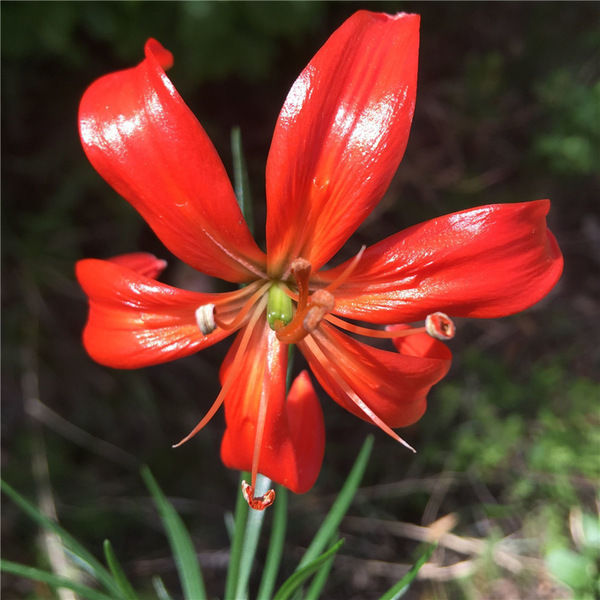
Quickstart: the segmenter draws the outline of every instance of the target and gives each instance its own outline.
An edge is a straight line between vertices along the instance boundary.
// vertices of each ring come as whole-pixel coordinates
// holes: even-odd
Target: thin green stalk
[[[234,186],[235,194],[240,208],[250,231],[254,233],[254,220],[248,173],[242,145],[241,131],[239,127],[234,127],[231,132],[231,145],[233,158]]]
[[[373,445],[373,436],[369,435],[366,439],[354,464],[342,488],[330,510],[318,531],[302,558],[296,570],[298,571],[312,561],[322,552],[326,545],[335,533],[341,521],[345,515],[353,499],[364,474]]]
[[[126,576],[113,550],[112,545],[108,539],[105,539],[103,546],[106,562],[112,574],[124,597],[128,600],[137,600],[138,597]]]
[[[341,539],[333,546],[325,552],[308,563],[300,569],[296,570],[281,586],[274,597],[274,600],[287,600],[291,598],[296,591],[299,591],[304,582],[312,575],[326,562],[336,554],[343,544],[345,540]]]
[[[0,559],[0,571],[10,573],[28,579],[39,581],[47,584],[53,588],[64,588],[71,589],[84,598],[88,600],[112,600],[123,598],[120,594],[110,596],[75,581],[32,567]]]
[[[161,490],[148,467],[142,467],[141,474],[152,496],[164,526],[175,561],[184,593],[184,597],[188,600],[202,600],[206,598],[206,593],[200,567],[191,538],[182,520],[172,505]]]
[[[77,560],[77,564],[83,568],[102,584],[108,591],[118,597],[120,597],[120,589],[107,569],[80,543],[70,534],[55,521],[47,517],[34,505],[22,496],[8,484],[0,479],[0,486],[3,492],[25,513],[42,527],[53,532],[59,536],[66,549],[70,551]]]
[[[280,565],[284,545],[287,521],[287,489],[279,485],[276,488],[276,501],[273,508],[273,520],[270,541],[259,590],[256,600],[271,600]]]
[[[166,588],[163,581],[159,576],[152,576],[152,584],[155,592],[157,596],[158,600],[173,600]]]
[[[403,576],[401,580],[391,587],[379,600],[397,600],[404,595],[413,581],[417,576],[420,569],[430,558],[437,545],[436,543],[427,548],[409,571]]]
[[[303,599],[304,600],[317,600],[321,597],[321,593],[328,579],[329,574],[333,565],[336,555],[332,554],[321,566],[315,575]]]
[[[231,544],[230,557],[226,580],[225,593],[225,600],[234,598],[235,588],[237,584],[240,561],[243,549],[244,537],[249,509],[248,505],[240,490],[242,481],[250,479],[250,473],[246,472],[241,472],[239,483],[237,490],[233,534]]]
[[[237,580],[234,596],[225,598],[225,600],[245,600],[248,596],[248,585],[265,514],[266,511],[250,509],[246,524]],[[261,474],[257,474],[255,490],[255,496],[260,496],[267,492],[271,484],[271,480]]]

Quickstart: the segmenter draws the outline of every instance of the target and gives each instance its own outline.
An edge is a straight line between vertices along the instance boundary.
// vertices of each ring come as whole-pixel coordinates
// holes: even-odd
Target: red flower
[[[447,373],[452,355],[446,346],[425,331],[450,338],[452,322],[439,311],[460,317],[498,317],[521,311],[544,297],[560,276],[563,260],[555,240],[544,224],[550,201],[485,206],[437,218],[387,238],[333,269],[322,270],[383,196],[405,150],[414,109],[417,74],[419,16],[404,14],[392,16],[361,11],[353,15],[329,38],[292,86],[276,125],[266,169],[266,254],[256,245],[243,218],[223,166],[208,137],[165,74],[173,56],[152,38],[145,45],[145,58],[138,66],[102,77],[91,85],[82,98],[79,117],[82,146],[95,169],[138,210],[171,252],[199,271],[245,286],[225,294],[206,294],[176,289],[155,280],[166,263],[148,254],[133,254],[106,260],[84,259],[77,264],[77,276],[90,301],[89,318],[83,335],[86,349],[97,362],[116,368],[142,367],[188,355],[238,332],[220,372],[222,390],[212,407],[187,439],[200,429],[224,402],[227,425],[220,454],[228,467],[253,471],[260,472],[298,493],[307,491],[317,478],[324,452],[323,415],[307,372],[301,373],[285,398],[287,344],[297,344],[322,387],[339,405],[401,440],[391,428],[411,425],[425,413],[427,391]],[[393,339],[396,351],[373,348],[339,330]],[[343,318],[378,324],[417,322],[428,317],[428,329],[399,325],[383,330],[356,326]],[[249,499],[260,506],[271,499]]]

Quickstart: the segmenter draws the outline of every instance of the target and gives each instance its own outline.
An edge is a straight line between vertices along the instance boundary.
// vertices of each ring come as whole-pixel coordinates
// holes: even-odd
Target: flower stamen
[[[392,339],[425,333],[435,338],[443,341],[451,339],[454,337],[456,329],[452,320],[443,313],[437,312],[426,316],[425,325],[421,327],[415,327],[395,328],[391,327],[384,330],[369,328],[350,323],[340,318],[330,314],[326,315],[325,319],[332,324],[340,328],[355,334],[375,338]]]
[[[291,271],[296,281],[298,292],[298,310],[299,312],[303,311],[307,304],[309,293],[309,281],[311,270],[311,266],[310,262],[303,258],[300,257],[293,260],[291,266]]]
[[[306,339],[304,343],[306,343],[310,351],[321,365],[331,364],[335,373],[330,373],[336,382],[352,402],[367,416],[370,421],[381,429],[392,438],[416,454],[416,450],[401,437],[374,412],[359,396],[352,388],[344,378],[342,373],[334,360],[328,360],[325,354],[325,350],[321,348],[319,342],[313,337]]]
[[[238,360],[244,355],[252,334],[254,326],[262,314],[266,306],[267,300],[263,299],[258,304],[255,311],[249,320],[248,325],[242,336],[239,346],[232,363],[232,367],[217,398],[206,414],[194,428],[191,432],[180,441],[172,446],[172,448],[177,448],[195,436],[212,418],[216,413],[222,404],[233,382],[236,380],[243,365],[243,360]]]
[[[304,329],[308,334],[315,330],[325,316],[329,314],[333,309],[335,305],[335,300],[333,294],[324,289],[321,289],[314,292],[314,293],[310,298],[310,302],[308,310],[304,318],[302,324]]]
[[[442,341],[451,339],[454,337],[456,329],[453,321],[444,313],[438,312],[427,315],[425,322],[425,330],[430,336]]]
[[[324,289],[319,289],[313,293],[304,309],[298,309],[294,318],[287,326],[282,328],[277,331],[278,340],[284,343],[298,343],[307,335],[315,330],[321,322],[333,309],[335,305],[335,300],[333,294]]]
[[[225,330],[234,330],[240,328],[244,323],[246,316],[254,305],[264,294],[269,287],[270,283],[266,283],[258,288],[250,297],[232,320],[228,322],[219,317],[215,309],[214,320],[218,327]]]
[[[254,496],[254,486],[249,484],[244,480],[241,483],[242,495],[252,509],[262,511],[273,503],[275,499],[275,490],[271,489],[261,496],[257,497]]]
[[[359,251],[348,265],[336,279],[328,285],[325,289],[331,293],[343,284],[351,275],[356,268],[364,253],[366,249],[366,245],[362,245],[361,249]]]
[[[209,302],[208,304],[202,305],[195,311],[196,322],[203,335],[208,335],[214,331],[216,327],[214,313],[215,305]]]

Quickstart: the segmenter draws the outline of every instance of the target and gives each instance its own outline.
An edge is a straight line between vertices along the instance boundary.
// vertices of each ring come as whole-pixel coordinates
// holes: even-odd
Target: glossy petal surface
[[[495,318],[522,311],[543,298],[553,287],[561,275],[563,260],[555,238],[545,225],[550,203],[546,200],[525,203],[485,206],[440,217],[409,228],[378,243],[366,250],[350,279],[336,291],[336,314],[377,323],[407,322],[421,320],[431,313],[441,311],[451,316]],[[331,281],[343,270],[345,264],[319,275],[323,282]]]
[[[277,122],[268,158],[266,176],[267,198],[267,247],[270,273],[278,273],[286,259],[300,256],[310,261],[317,270],[338,250],[383,196],[404,153],[414,110],[417,74],[419,16],[402,14],[392,16],[361,11],[354,14],[333,34],[300,75],[289,92]]]
[[[76,268],[76,277],[89,299],[89,316],[83,335],[85,348],[92,358],[103,365],[118,368],[136,368],[164,362],[189,355],[222,339],[231,333],[218,329],[206,336],[202,335],[195,320],[195,310],[201,305],[218,300],[225,295],[195,293],[178,289],[158,282],[116,262],[91,259],[78,261]],[[120,261],[132,264],[141,257],[136,253],[129,261],[126,257]],[[147,267],[151,258],[143,266]]]
[[[285,382],[288,347],[278,342],[273,330],[264,322],[255,328],[247,355],[243,357],[243,363],[234,374],[236,378],[225,399],[225,414],[227,425],[221,448],[221,456],[225,465],[231,468],[251,471],[261,402],[266,403],[266,413],[264,417],[264,426],[257,471],[297,493],[304,493],[312,487],[318,475],[323,457],[325,436],[322,411],[307,373],[303,372],[293,383],[286,401],[285,394]],[[221,371],[222,379],[236,369],[234,358],[241,334],[231,349]]]
[[[264,255],[255,244],[237,205],[233,191],[224,168],[209,138],[166,76],[162,67],[169,67],[173,57],[159,43],[151,39],[145,44],[146,57],[138,66],[101,77],[87,89],[81,101],[79,115],[80,135],[84,149],[91,163],[113,188],[133,205],[171,252],[193,267],[210,275],[231,281],[240,282],[252,279],[252,269],[264,265]]]
[[[425,334],[416,334],[396,342],[398,352],[386,351],[366,345],[342,333],[328,324],[322,324],[317,334],[307,337],[299,346],[319,382],[330,396],[340,405],[364,420],[370,420],[352,399],[352,393],[359,397],[372,411],[390,427],[401,427],[410,425],[420,419],[426,408],[426,396],[432,386],[445,376],[450,366],[451,353],[445,345]]]

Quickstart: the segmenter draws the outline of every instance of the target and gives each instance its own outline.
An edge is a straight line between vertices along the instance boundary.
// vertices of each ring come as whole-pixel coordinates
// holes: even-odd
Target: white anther
[[[195,312],[196,322],[203,335],[207,335],[216,329],[216,325],[214,318],[214,313],[215,305],[210,303],[200,306]]]
[[[425,322],[425,328],[427,333],[431,336],[439,340],[448,340],[453,338],[455,334],[455,326],[453,322],[445,313],[440,312],[437,312],[427,315]]]

